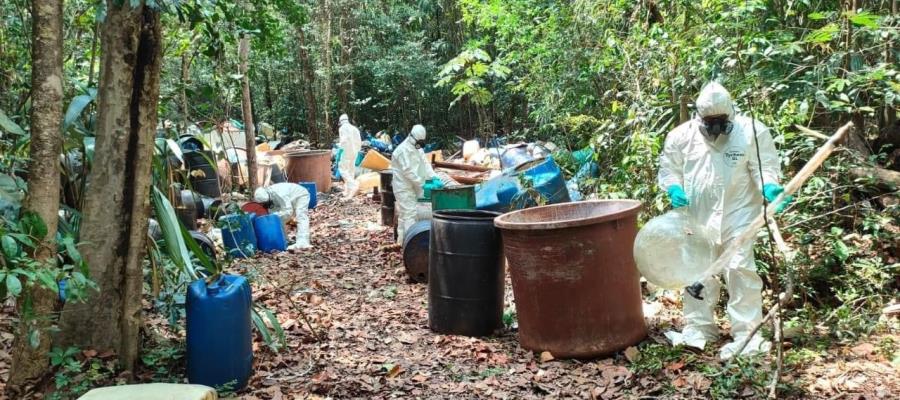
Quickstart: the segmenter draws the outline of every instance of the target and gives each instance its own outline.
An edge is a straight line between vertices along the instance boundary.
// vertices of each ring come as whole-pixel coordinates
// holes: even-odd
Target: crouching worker
[[[284,182],[261,188],[256,189],[254,196],[255,201],[262,204],[269,209],[271,213],[278,215],[284,225],[293,217],[297,225],[295,243],[289,246],[288,250],[299,249],[306,249],[311,247],[310,238],[308,209],[310,200],[310,195],[304,187],[294,183]]]

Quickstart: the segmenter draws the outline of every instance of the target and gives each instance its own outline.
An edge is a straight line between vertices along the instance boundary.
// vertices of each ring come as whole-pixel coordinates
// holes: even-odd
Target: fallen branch
[[[900,185],[900,172],[877,167],[870,167],[868,168],[853,168],[848,172],[856,178],[870,180],[879,186],[891,190],[896,190]]]

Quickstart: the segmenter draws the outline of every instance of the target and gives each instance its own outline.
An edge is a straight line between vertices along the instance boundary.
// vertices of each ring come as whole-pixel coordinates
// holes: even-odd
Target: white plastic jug
[[[633,251],[638,270],[650,283],[665,289],[681,289],[703,279],[708,268],[715,260],[715,243],[704,226],[695,223],[685,209],[676,209],[652,219],[639,232],[635,240]]]

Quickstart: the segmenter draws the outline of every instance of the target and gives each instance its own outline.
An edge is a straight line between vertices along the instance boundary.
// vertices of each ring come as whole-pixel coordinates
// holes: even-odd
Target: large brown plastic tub
[[[557,358],[590,358],[609,354],[636,344],[647,335],[643,316],[639,277],[632,255],[633,243],[637,232],[636,219],[641,203],[633,200],[598,200],[567,203],[526,209],[505,214],[495,219],[495,225],[501,229],[503,246],[511,277],[519,324],[519,341],[524,348],[535,351],[549,351]]]
[[[316,182],[317,191],[328,193],[331,187],[331,152],[328,150],[314,150],[310,151],[289,152],[284,154],[287,159],[286,173],[289,181],[294,183],[305,182]]]

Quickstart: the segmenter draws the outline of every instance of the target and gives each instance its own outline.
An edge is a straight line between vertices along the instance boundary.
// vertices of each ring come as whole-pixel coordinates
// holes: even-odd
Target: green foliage
[[[74,347],[69,347],[65,349],[59,348],[52,349],[50,353],[51,367],[55,369],[54,380],[55,391],[49,394],[48,398],[52,400],[63,399],[74,399],[100,384],[115,375],[114,363],[106,362],[98,358],[81,357],[81,350]]]
[[[668,344],[648,343],[645,342],[638,347],[640,354],[638,358],[628,366],[631,370],[638,374],[656,374],[669,364],[680,361],[687,365],[695,361],[695,357],[690,353],[685,353],[683,347],[679,346],[672,346]]]

